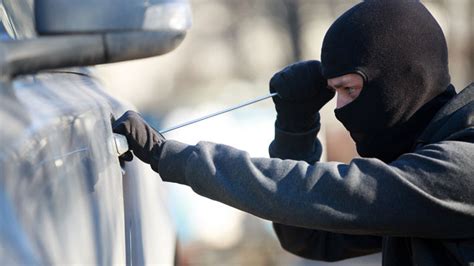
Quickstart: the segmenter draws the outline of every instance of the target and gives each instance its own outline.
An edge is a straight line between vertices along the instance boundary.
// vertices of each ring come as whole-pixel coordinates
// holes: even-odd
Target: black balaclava
[[[336,20],[325,35],[322,48],[322,67],[324,76],[329,79],[350,73],[359,73],[364,79],[364,86],[359,96],[352,102],[341,108],[335,110],[336,118],[342,122],[356,143],[358,153],[364,157],[375,157],[387,162],[392,161],[402,154],[411,150],[416,139],[435,114],[456,93],[450,83],[446,40],[439,25],[428,11],[419,1],[409,0],[367,0],[353,7]]]

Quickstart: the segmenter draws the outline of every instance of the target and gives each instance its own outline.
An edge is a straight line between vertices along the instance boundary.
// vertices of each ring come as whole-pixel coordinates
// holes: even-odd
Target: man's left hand
[[[144,162],[150,164],[157,164],[163,143],[165,142],[165,138],[157,131],[147,124],[145,120],[141,117],[139,113],[132,111],[128,111],[117,120],[113,124],[113,132],[123,135],[127,138],[129,147],[138,158]],[[128,153],[128,156],[122,158],[129,161],[133,158]]]

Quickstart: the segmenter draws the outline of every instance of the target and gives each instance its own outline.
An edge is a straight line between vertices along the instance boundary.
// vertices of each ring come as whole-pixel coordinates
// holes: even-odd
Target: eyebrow
[[[334,89],[337,88],[343,87],[346,83],[347,82],[345,82],[341,80],[341,81],[336,82],[334,85],[335,86],[333,86],[328,83],[327,86]]]

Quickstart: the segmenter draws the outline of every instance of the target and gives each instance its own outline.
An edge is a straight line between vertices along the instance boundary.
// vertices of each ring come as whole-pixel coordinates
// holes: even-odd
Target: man
[[[275,231],[283,247],[293,253],[311,259],[333,261],[383,251],[383,265],[467,265],[474,262],[474,84],[457,95],[450,81],[445,38],[438,24],[421,3],[411,0],[372,0],[356,5],[335,21],[324,38],[321,63],[314,61],[296,63],[277,73],[270,81],[270,90],[279,94],[274,100],[277,113],[274,141],[270,144],[270,155],[275,158],[250,158],[247,153],[224,145],[202,142],[192,146],[165,139],[145,123],[137,113],[128,112],[114,124],[114,131],[126,135],[133,153],[160,174],[163,180],[188,185],[197,193],[274,222]],[[364,158],[355,158],[348,164],[333,162],[318,162],[322,148],[316,137],[319,130],[319,111],[334,95],[335,91],[337,95],[336,116],[345,126],[356,143],[358,152]]]

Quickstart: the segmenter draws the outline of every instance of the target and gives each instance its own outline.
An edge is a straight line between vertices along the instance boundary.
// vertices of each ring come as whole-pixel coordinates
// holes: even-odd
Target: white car
[[[184,38],[191,22],[189,2],[184,0],[4,0],[0,4],[1,33],[0,44],[0,265],[41,265],[74,264],[111,265],[174,264],[176,249],[176,234],[167,209],[162,184],[159,178],[147,175],[148,167],[136,161],[124,167],[117,156],[126,149],[126,144],[115,138],[111,126],[113,119],[132,107],[128,104],[120,102],[106,92],[94,75],[94,69],[88,66],[160,55],[173,50]]]

